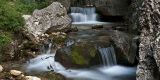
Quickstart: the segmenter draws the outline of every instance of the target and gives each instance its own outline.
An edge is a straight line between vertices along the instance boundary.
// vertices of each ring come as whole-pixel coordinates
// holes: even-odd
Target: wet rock
[[[14,76],[19,76],[23,74],[21,71],[15,70],[10,70],[10,74]]]
[[[36,43],[39,42],[40,37],[44,34],[47,33],[49,34],[55,31],[66,31],[69,27],[70,29],[70,26],[71,20],[67,14],[67,12],[65,8],[59,3],[57,2],[53,2],[51,5],[43,9],[39,10],[35,10],[31,16],[26,22],[26,24],[25,24],[23,33],[31,40]]]
[[[89,31],[83,32],[84,31],[76,33],[74,34],[73,32],[72,35],[69,37],[74,40],[74,43],[71,45],[58,50],[55,58],[57,62],[63,63],[61,64],[68,68],[80,68],[80,67],[82,68],[91,66],[96,65],[102,64],[101,63],[100,54],[99,56],[97,48],[99,46],[104,47],[108,47],[110,44],[110,40],[109,36],[97,33],[97,34],[93,31]],[[99,32],[101,32],[100,30]],[[86,34],[83,34],[84,33]]]
[[[128,65],[134,64],[136,59],[137,47],[137,40],[132,38],[135,36],[119,31],[115,30],[110,33],[110,34],[115,47],[117,52],[116,51],[117,59],[118,63]]]
[[[63,48],[57,51],[56,58],[55,56],[56,61],[60,62],[61,64],[68,68],[84,68],[98,64],[96,63],[96,59],[97,60],[99,60],[97,55],[97,50],[94,44],[92,46],[92,43],[79,43],[75,44],[72,44],[74,45],[67,47],[69,48]],[[97,62],[101,62],[99,61],[97,61]],[[67,49],[69,50],[66,50]]]
[[[93,24],[92,29],[102,29],[103,27],[103,25],[94,25]]]
[[[33,76],[25,76],[25,80],[42,80],[40,78]]]
[[[3,70],[3,66],[0,65],[0,72],[4,71]]]

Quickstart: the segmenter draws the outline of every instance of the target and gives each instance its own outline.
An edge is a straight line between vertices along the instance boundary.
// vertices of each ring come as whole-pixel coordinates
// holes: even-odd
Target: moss
[[[75,51],[73,51],[72,56],[73,61],[77,64],[81,65],[88,64],[88,63],[81,54]]]
[[[95,57],[96,53],[96,49],[92,46],[94,45],[84,44],[77,44],[79,45],[75,45],[72,47],[72,51],[71,56],[73,60],[76,64],[83,65],[89,65],[90,60],[94,57]]]
[[[89,50],[90,54],[91,57],[95,57],[96,53],[97,50],[93,47],[92,46]]]
[[[57,44],[64,44],[65,40],[66,42],[67,36],[63,35],[59,35],[57,36],[52,36],[52,41]]]

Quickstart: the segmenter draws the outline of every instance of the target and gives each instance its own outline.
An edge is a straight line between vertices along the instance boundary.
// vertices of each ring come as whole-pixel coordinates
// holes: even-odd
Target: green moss
[[[84,58],[82,54],[82,49],[81,51],[82,47],[80,50],[80,48],[75,46],[72,50],[72,54],[71,52],[72,55],[71,56],[73,60],[76,64],[83,65],[88,64],[88,61]]]
[[[73,52],[72,57],[72,58],[75,62],[75,63],[80,65],[87,64],[87,63],[83,56],[81,55],[77,52]]]
[[[53,36],[52,41],[57,44],[62,44],[66,41],[67,37],[65,35],[64,37],[58,36]]]
[[[95,57],[96,53],[96,49],[93,47],[92,46],[89,50],[90,54],[91,57]]]

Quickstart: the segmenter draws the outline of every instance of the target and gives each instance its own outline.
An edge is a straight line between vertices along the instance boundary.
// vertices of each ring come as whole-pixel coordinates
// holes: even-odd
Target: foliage
[[[38,9],[43,8],[47,6],[52,2],[49,0],[0,0],[0,28],[1,30],[10,31],[16,31],[20,29],[24,24],[24,21],[22,17],[23,14],[30,14],[36,9]]]
[[[7,33],[1,33],[0,36],[0,46],[4,46],[8,44],[12,41],[11,36],[11,34]]]
[[[23,26],[24,22],[23,18],[21,16],[22,14],[16,10],[15,5],[11,2],[7,2],[10,0],[3,1],[5,0],[0,0],[0,29],[6,31],[15,31],[19,29],[19,28]]]

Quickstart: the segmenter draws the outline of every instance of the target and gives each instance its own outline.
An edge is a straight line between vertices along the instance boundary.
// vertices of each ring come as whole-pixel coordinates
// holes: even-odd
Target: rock
[[[19,76],[23,74],[21,71],[15,70],[10,70],[10,74],[14,76]]]
[[[24,15],[22,16],[25,20],[26,21],[32,16],[30,15]]]
[[[115,50],[116,53],[117,63],[121,65],[132,66],[134,66],[136,62],[135,63],[136,59],[137,46],[136,42],[138,40],[135,40],[131,37],[134,36],[123,32],[122,32],[114,30],[99,30],[95,31],[91,30],[92,31],[80,31],[73,33],[71,33],[71,36],[69,35],[70,38],[74,40],[74,44],[71,45],[71,46],[63,48],[57,51],[57,53],[55,59],[63,65],[68,68],[74,67],[72,68],[86,67],[96,65],[98,65],[102,63],[102,59],[98,51],[97,47],[107,48],[108,47],[113,46]],[[74,58],[75,57],[77,58]]]
[[[102,29],[103,27],[103,25],[94,25],[93,24],[92,29]]]
[[[90,67],[92,66],[101,64],[101,58],[99,52],[98,54],[97,46],[106,47],[108,47],[110,44],[110,39],[108,35],[104,35],[97,32],[97,33],[93,31],[88,31],[84,32],[78,31],[80,32],[72,33],[70,34],[72,35],[69,35],[70,38],[74,40],[74,41],[70,41],[70,44],[72,44],[68,46],[58,50],[55,58],[56,60],[57,61],[61,63],[61,64],[67,68],[83,68]],[[101,32],[100,30],[99,32]],[[73,44],[71,43],[73,42]]]
[[[70,10],[71,2],[71,0],[55,0],[53,1],[57,1],[61,3],[67,10],[68,12]]]
[[[99,59],[100,60],[97,55],[98,55],[97,52],[98,54],[96,47],[95,49],[94,44],[87,42],[89,43],[81,42],[83,43],[78,43],[74,44],[71,46],[64,48],[58,50],[55,58],[56,60],[57,61],[61,63],[61,64],[67,68],[83,68],[90,67],[97,64],[101,64],[100,63]]]
[[[4,71],[3,70],[3,68],[0,64],[0,72]]]
[[[132,27],[137,26],[137,31],[138,29],[140,34],[139,45],[139,63],[137,69],[137,80],[160,80],[160,25],[160,17],[157,16],[160,16],[160,1],[158,0],[141,0],[143,1],[137,0],[133,0],[133,1],[135,12],[133,12],[132,18],[129,19],[132,21]]]
[[[95,6],[97,10],[101,15],[108,16],[122,16],[126,14],[127,10],[127,9],[129,5],[130,0],[119,0],[121,1],[113,0],[103,0],[99,1],[101,0],[96,0],[95,2]]]
[[[33,76],[25,76],[25,80],[42,80],[40,78]]]
[[[136,59],[137,46],[136,42],[137,44],[137,40],[134,40],[132,36],[134,36],[120,31],[115,30],[111,32],[110,31],[111,38],[113,42],[115,45],[114,45],[116,49],[117,52],[119,52],[115,54],[117,54],[118,63],[125,65],[134,64]]]
[[[66,29],[70,28],[71,19],[70,18],[67,14],[67,12],[65,8],[58,2],[53,2],[51,5],[43,9],[39,10],[35,10],[31,16],[26,22],[25,26],[24,27],[24,31],[23,31],[26,36],[31,40],[36,43],[39,42],[40,37],[44,34],[47,33],[49,34],[55,31],[66,31]]]

